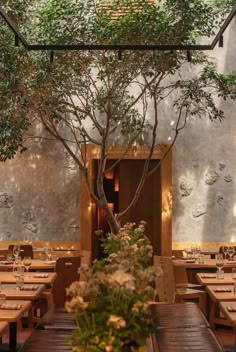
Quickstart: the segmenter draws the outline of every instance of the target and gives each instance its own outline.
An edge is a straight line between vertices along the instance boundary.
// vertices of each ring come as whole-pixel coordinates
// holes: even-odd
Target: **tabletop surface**
[[[45,285],[41,284],[36,285],[28,284],[24,284],[24,290],[17,290],[15,284],[2,284],[1,287],[1,294],[5,294],[7,298],[7,299],[20,300],[28,300],[32,301],[35,300],[40,297],[41,293],[45,289]],[[35,289],[32,287],[35,286]]]
[[[46,273],[42,273],[34,272],[36,273],[30,272],[29,273],[25,273],[24,278],[24,283],[27,284],[43,284],[47,286],[48,286],[52,285],[56,278],[57,274],[53,272]],[[0,272],[0,282],[5,283],[16,283],[16,279],[12,272],[8,272],[7,271],[3,272]],[[48,277],[35,277],[40,275],[44,275]]]
[[[7,300],[6,303],[9,304],[19,304],[21,305],[21,309],[16,310],[10,309],[0,309],[0,320],[2,321],[11,322],[15,322],[20,319],[23,314],[31,308],[31,303],[30,301],[16,300]]]
[[[223,285],[225,286],[219,285],[213,285],[209,286],[206,286],[206,291],[209,295],[213,301],[217,302],[224,301],[236,301],[236,295],[233,291],[233,285]],[[230,289],[230,292],[216,292],[213,290],[217,289],[223,288]]]
[[[235,303],[231,301],[227,301],[223,302],[220,302],[220,308],[225,316],[226,319],[230,321],[232,325],[236,325],[236,305],[236,301]],[[235,312],[232,312],[228,310],[228,306],[229,308],[233,308],[235,311]]]
[[[196,276],[197,279],[200,284],[204,286],[213,285],[229,285],[234,283],[234,282],[232,278],[232,274],[230,273],[224,273],[224,278],[222,279],[217,279],[216,274],[217,273],[197,273]]]
[[[173,264],[176,266],[184,266],[187,268],[215,268],[216,270],[216,259],[209,259],[205,258],[204,261],[204,263],[199,263],[198,259],[194,262],[190,260],[175,259],[173,260]],[[226,260],[224,266],[226,268],[231,268],[236,267],[236,261],[232,261],[232,262]]]
[[[30,266],[30,270],[54,270],[56,265],[56,261],[48,261],[40,259],[32,259],[31,265]],[[14,264],[13,262],[1,261],[0,262],[0,270],[3,269],[5,269],[4,270],[9,268],[9,270],[13,268]],[[23,265],[23,261],[22,261],[20,265]]]

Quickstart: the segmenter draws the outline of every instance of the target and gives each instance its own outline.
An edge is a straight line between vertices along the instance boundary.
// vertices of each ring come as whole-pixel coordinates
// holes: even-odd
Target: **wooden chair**
[[[187,271],[185,266],[175,266],[174,269],[175,278],[176,286],[180,288],[183,287],[194,289],[199,289],[203,290],[203,286],[199,284],[189,283]]]
[[[219,253],[222,253],[225,259],[225,253],[224,255],[223,248],[225,246],[220,246],[219,249]],[[233,247],[234,249],[234,255],[236,255],[236,246],[230,246]],[[230,259],[230,257],[227,253],[226,255],[226,259]],[[229,246],[231,245],[227,245]]]
[[[54,283],[52,291],[53,293],[54,303],[56,307],[64,307],[65,303],[67,299],[66,290],[71,284],[72,282],[77,281],[80,279],[80,274],[79,276],[78,270],[81,264],[81,257],[79,256],[77,257],[71,257],[59,258],[57,259],[56,268],[57,277]]]
[[[22,260],[25,257],[31,257],[33,260],[33,249],[32,245],[20,245],[20,250],[21,248],[20,256]],[[15,245],[13,244],[11,245],[9,245],[8,250],[11,252],[13,252],[13,249]]]
[[[162,257],[161,260],[163,273],[160,284],[161,284],[163,288],[163,292],[160,299],[164,299],[164,301],[169,303],[180,302],[184,302],[188,300],[193,300],[198,302],[199,307],[205,315],[206,313],[206,295],[204,291],[196,290],[191,288],[185,287],[180,288],[176,287],[175,279],[174,270],[173,264],[171,258],[167,257]]]
[[[172,250],[172,256],[176,258],[174,259],[181,259],[183,256],[183,250]]]

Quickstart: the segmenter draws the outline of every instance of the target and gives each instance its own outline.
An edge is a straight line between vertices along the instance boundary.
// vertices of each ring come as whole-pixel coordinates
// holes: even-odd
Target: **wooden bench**
[[[61,352],[59,351],[68,352],[72,352],[72,347],[67,341],[70,336],[71,338],[71,331],[67,330],[60,330],[60,334],[57,330],[35,330],[27,340],[22,346],[19,351],[20,352],[56,352],[54,351]]]
[[[153,338],[155,338],[157,343],[159,352],[185,352],[183,351],[192,352],[190,351],[199,352],[224,352],[218,342],[209,328],[202,328],[192,327],[190,328],[185,328],[161,329],[157,332]]]
[[[157,333],[152,336],[154,351],[163,352],[181,352],[185,351],[210,352],[224,352],[210,329],[207,321],[197,305],[193,303],[181,303],[179,304],[154,304],[150,306],[154,321],[158,328]]]
[[[39,326],[43,329],[52,329],[57,330],[61,329],[66,330],[70,330],[70,331],[76,327],[76,324],[74,319],[72,315],[67,312],[66,312],[64,308],[58,308],[55,310],[50,312],[44,316]]]

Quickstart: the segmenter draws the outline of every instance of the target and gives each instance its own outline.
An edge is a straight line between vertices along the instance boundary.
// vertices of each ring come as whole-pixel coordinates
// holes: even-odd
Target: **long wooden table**
[[[211,273],[210,274],[204,273],[198,273],[197,272],[196,277],[200,285],[201,284],[202,286],[217,285],[233,285],[234,281],[232,278],[232,274],[230,273],[224,273],[224,278],[222,279],[217,279],[216,272],[215,274]]]
[[[185,270],[187,274],[188,280],[188,282],[193,283],[197,283],[196,274],[200,272],[204,273],[203,272],[207,273],[211,272],[212,273],[217,271],[216,263],[216,259],[206,259],[205,258],[204,263],[199,263],[198,259],[194,262],[190,262],[187,260],[175,259],[177,260],[173,260],[174,269],[177,277],[180,276],[182,271]],[[236,261],[232,262],[226,261],[224,266],[223,269],[225,272],[231,272],[232,268],[236,268]]]
[[[206,291],[209,296],[211,301],[210,308],[209,318],[209,322],[212,328],[214,328],[215,324],[219,324],[230,325],[220,317],[219,316],[219,303],[220,303],[224,301],[228,301],[232,302],[236,301],[236,293],[234,293],[233,285],[223,285],[225,286],[219,285],[209,285],[211,286],[206,286]],[[218,292],[215,290],[219,289],[217,290],[224,289],[228,289],[231,291],[227,292]]]
[[[173,262],[174,266],[183,266],[188,269],[200,269],[198,268],[207,269],[217,269],[216,266],[216,259],[204,259],[204,263],[199,263],[199,261],[197,258],[194,262],[190,260],[174,259]],[[223,268],[224,269],[230,268],[231,269],[236,267],[236,261],[231,261],[233,262],[227,261],[226,261]]]
[[[39,298],[41,294],[45,288],[45,285],[41,284],[36,285],[37,289],[30,289],[34,285],[30,284],[24,284],[24,288],[28,288],[26,289],[22,289],[22,290],[15,288],[17,287],[13,284],[2,284],[1,289],[1,293],[6,295],[7,300],[8,299],[19,300],[26,300],[33,301]]]
[[[55,269],[56,263],[55,259],[54,261],[49,261],[38,259],[32,259],[32,262],[30,266],[29,270],[49,270],[54,271]],[[14,265],[14,262],[0,261],[0,272],[1,270],[3,271],[12,270]],[[22,261],[20,265],[24,266],[23,261]]]
[[[43,284],[47,287],[52,287],[54,281],[55,281],[57,274],[53,272],[43,273],[36,273],[30,272],[24,275],[24,283],[27,284]],[[16,283],[16,279],[12,272],[0,272],[0,282],[5,283],[14,284]],[[39,274],[45,275],[45,277],[35,277],[37,276],[41,275]]]
[[[9,304],[20,304],[22,308],[18,309],[0,309],[0,321],[7,322],[8,322],[9,326],[9,351],[13,352],[14,351],[16,350],[17,344],[17,323],[23,315],[31,309],[32,305],[30,301],[14,300],[7,300],[6,303]]]

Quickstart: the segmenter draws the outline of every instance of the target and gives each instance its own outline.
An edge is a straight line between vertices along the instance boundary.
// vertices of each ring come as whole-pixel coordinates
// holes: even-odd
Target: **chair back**
[[[224,246],[220,246],[219,249],[219,253],[222,253],[224,256],[224,258],[229,259],[230,259],[230,257],[228,253],[224,254],[223,249]],[[234,248],[234,255],[236,255],[236,246],[232,246],[228,245],[225,247],[229,247],[229,246]]]
[[[20,250],[21,248],[20,256],[22,260],[25,257],[31,257],[33,260],[33,249],[32,245],[28,245],[28,244],[26,245],[20,245]],[[13,252],[13,249],[15,245],[13,244],[14,245],[9,245],[8,250],[12,252]]]
[[[81,260],[81,264],[85,264],[89,266],[87,267],[91,267],[91,251],[83,250],[80,251]]]
[[[164,302],[173,303],[175,302],[175,296],[176,290],[175,277],[173,263],[170,257],[162,257],[161,259],[162,263],[163,277],[163,288],[164,286],[163,294],[163,298]]]
[[[172,256],[176,258],[174,259],[181,259],[183,256],[183,250],[172,250]]]
[[[62,257],[57,259],[56,265],[56,269],[57,277],[53,285],[52,292],[53,292],[54,302],[56,307],[64,307],[65,303],[68,298],[66,294],[66,289],[70,286],[72,282],[77,281],[80,279],[80,274],[79,276],[78,270],[81,264],[81,257],[79,256],[77,257]]]

